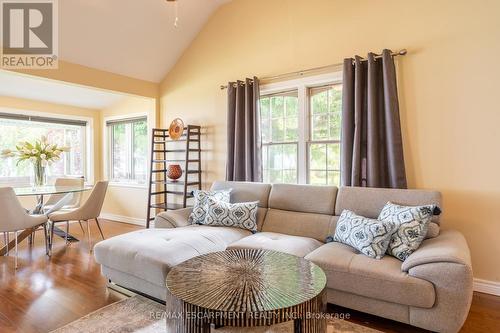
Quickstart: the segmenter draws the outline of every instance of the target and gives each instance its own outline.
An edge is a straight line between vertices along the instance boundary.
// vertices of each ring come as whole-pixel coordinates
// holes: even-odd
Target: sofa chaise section
[[[110,238],[97,244],[94,248],[94,255],[97,262],[102,265],[103,274],[113,282],[119,285],[154,297],[161,300],[165,300],[165,280],[170,268],[190,258],[211,252],[224,251],[228,245],[251,234],[251,232],[241,229],[226,227],[217,228],[198,225],[179,228],[139,230]],[[142,286],[139,281],[146,281]]]
[[[165,300],[166,295],[165,280],[170,268],[188,259],[211,252],[224,251],[231,244],[245,237],[252,235],[251,231],[229,227],[216,227],[196,225],[190,225],[188,218],[192,210],[190,208],[159,213],[155,218],[155,228],[137,231],[113,237],[98,243],[93,250],[97,262],[101,265],[102,273],[112,282],[118,285],[153,297],[160,300]],[[215,182],[212,187],[213,190],[232,189],[231,202],[252,201],[259,201],[259,207],[257,215],[260,230],[267,212],[268,196],[272,186],[268,184],[237,182]]]

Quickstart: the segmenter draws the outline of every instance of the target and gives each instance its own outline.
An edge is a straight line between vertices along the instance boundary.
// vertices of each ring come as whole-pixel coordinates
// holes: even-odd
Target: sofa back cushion
[[[313,238],[324,243],[331,230],[335,230],[335,225],[337,221],[338,217],[330,215],[323,214],[307,213],[290,211],[274,209],[270,208],[267,213],[264,223],[262,227],[262,231],[280,233],[289,235]]]
[[[269,195],[271,188],[270,184],[247,182],[223,181],[215,181],[212,185],[211,190],[221,190],[232,189],[230,197],[230,202],[232,203],[249,202],[258,201],[257,222],[257,230],[261,231],[262,227],[267,211]]]
[[[268,207],[269,194],[271,189],[271,185],[269,184],[248,182],[222,181],[215,181],[212,185],[211,190],[221,190],[232,189],[230,199],[231,203],[258,201],[258,206],[264,208]]]
[[[350,210],[359,215],[376,219],[387,202],[390,201],[397,204],[403,205],[416,206],[421,205],[434,204],[441,208],[441,193],[436,191],[422,190],[394,189],[371,188],[355,187],[340,187],[336,202],[335,211],[335,215],[341,215],[343,210]],[[439,216],[434,216],[432,221],[439,224]]]
[[[261,231],[282,233],[290,235],[308,237],[324,242],[328,234],[336,220],[333,216],[334,211],[337,188],[332,186],[295,185],[285,184],[273,184],[269,198],[269,209]]]
[[[269,197],[269,208],[291,211],[332,215],[334,214],[335,201],[337,193],[337,187],[331,186],[298,185],[286,184],[273,184]]]

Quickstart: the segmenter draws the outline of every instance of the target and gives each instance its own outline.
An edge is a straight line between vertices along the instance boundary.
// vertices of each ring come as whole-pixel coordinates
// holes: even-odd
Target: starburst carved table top
[[[326,285],[326,276],[320,267],[305,259],[279,252],[254,249],[235,249],[203,255],[186,261],[172,268],[167,276],[166,283],[171,300],[170,309],[174,308],[205,313],[218,313],[215,317],[228,319],[206,320],[219,325],[243,326],[253,326],[268,325],[298,318],[299,325],[303,327],[305,323],[302,319],[306,311],[321,312],[324,306],[324,293]],[[239,314],[238,319],[234,319],[235,314]],[[167,308],[169,308],[169,301],[167,296]],[[320,332],[316,329],[309,332]]]

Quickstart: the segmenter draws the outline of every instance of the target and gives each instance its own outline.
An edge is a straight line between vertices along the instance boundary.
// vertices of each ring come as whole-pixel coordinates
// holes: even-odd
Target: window
[[[72,147],[70,152],[62,154],[62,159],[48,167],[48,173],[49,181],[61,176],[70,176],[79,177],[83,176],[88,179],[88,171],[86,167],[87,153],[87,146],[86,142],[87,130],[87,123],[86,121],[22,115],[18,114],[0,113],[0,150],[15,148],[16,144],[21,141],[29,141],[31,142],[44,136],[51,142]],[[29,183],[32,171],[30,163],[22,162],[16,165],[17,161],[14,157],[5,159],[0,159],[0,181],[3,183]]]
[[[137,118],[113,121],[107,121],[106,124],[108,131],[109,145],[109,158],[108,162],[109,170],[108,169],[109,179],[113,182],[130,183],[145,184],[147,177],[147,120],[145,117]]]
[[[277,84],[262,87],[262,95],[260,101],[263,165],[263,174],[264,182],[277,183],[308,183],[316,185],[340,185],[340,143],[342,86],[340,82],[340,72],[323,80],[319,83],[315,82],[315,78],[301,79],[285,83],[283,89]]]
[[[260,101],[262,138],[263,150],[263,163],[264,181],[274,183],[296,183],[298,178],[297,168],[298,136],[298,101],[297,90],[262,97]]]
[[[342,97],[341,84],[312,88],[309,89],[310,127],[311,138],[308,145],[309,164],[308,173],[308,183],[316,185],[334,185],[338,186],[340,183],[340,140],[341,118],[341,99]]]

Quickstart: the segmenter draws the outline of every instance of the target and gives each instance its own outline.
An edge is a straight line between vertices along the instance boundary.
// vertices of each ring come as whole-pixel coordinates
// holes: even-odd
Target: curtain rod
[[[293,76],[302,76],[309,73],[324,70],[329,68],[336,67],[343,65],[343,61],[342,63],[332,64],[324,66],[318,67],[297,71],[266,77],[260,78],[261,81],[266,81]],[[402,49],[398,51],[390,54],[394,57],[399,56],[403,56],[407,54],[407,49]],[[220,90],[227,89],[228,85],[221,85]],[[375,59],[382,57],[382,54],[376,54]],[[362,61],[366,61],[369,59],[362,59]]]

